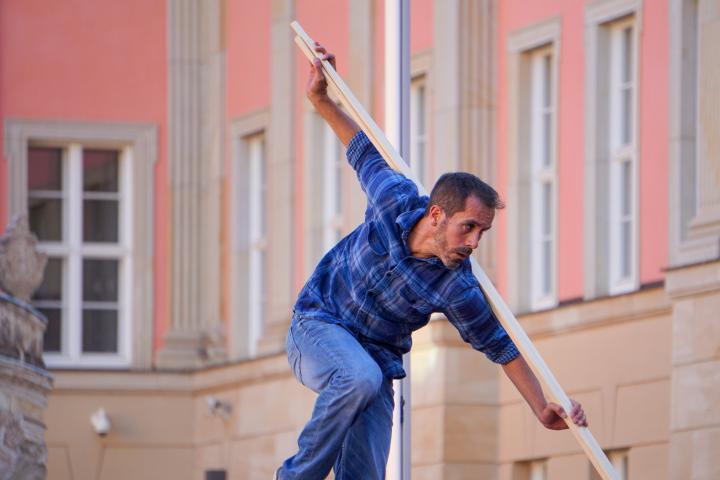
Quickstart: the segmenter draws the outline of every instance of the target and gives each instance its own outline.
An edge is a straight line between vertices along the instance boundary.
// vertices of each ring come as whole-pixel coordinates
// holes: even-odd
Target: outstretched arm
[[[313,105],[315,109],[331,127],[343,144],[347,147],[353,137],[360,129],[356,122],[344,112],[339,107],[327,94],[327,81],[323,73],[319,59],[314,59],[311,65],[308,82],[306,89],[307,97]],[[335,67],[335,58],[334,54],[328,54],[325,48],[316,42],[315,50],[323,54],[323,58],[327,60]]]
[[[523,357],[520,355],[503,366],[504,372],[513,383],[526,401],[540,422],[548,429],[559,430],[569,428],[563,419],[567,416],[563,408],[558,404],[551,402],[547,402],[537,378],[527,364]],[[580,404],[571,399],[572,405],[571,417],[574,423],[579,426],[587,427],[588,423],[584,412]]]

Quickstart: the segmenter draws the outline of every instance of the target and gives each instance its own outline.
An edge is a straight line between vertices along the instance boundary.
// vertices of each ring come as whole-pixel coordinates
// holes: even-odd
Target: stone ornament
[[[29,229],[27,215],[21,214],[14,217],[5,233],[0,238],[0,289],[22,301],[29,302],[32,295],[42,282],[47,259],[46,255],[37,251],[37,238]]]

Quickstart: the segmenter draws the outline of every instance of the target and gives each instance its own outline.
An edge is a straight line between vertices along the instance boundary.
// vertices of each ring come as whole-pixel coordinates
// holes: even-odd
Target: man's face
[[[443,210],[434,206],[440,212],[435,212],[431,209],[431,214],[437,222],[437,229],[435,233],[435,241],[436,253],[445,266],[451,269],[457,268],[462,262],[467,257],[476,249],[483,233],[491,228],[495,214],[495,210],[487,206],[475,196],[471,195],[466,199],[464,210],[456,212],[452,217],[447,217]]]

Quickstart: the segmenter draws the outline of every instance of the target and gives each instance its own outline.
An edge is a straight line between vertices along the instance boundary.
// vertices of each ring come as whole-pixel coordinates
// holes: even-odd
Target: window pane
[[[113,353],[118,351],[117,345],[118,331],[117,310],[102,310],[84,309],[83,314],[82,337],[82,348],[83,352],[111,352]]]
[[[37,236],[40,241],[62,241],[62,200],[58,199],[35,198],[31,197],[28,200],[28,205],[30,225],[30,230]]]
[[[551,183],[547,182],[542,184],[542,205],[543,227],[542,235],[551,235],[552,231],[552,196]]]
[[[550,239],[548,239],[543,241],[543,259],[542,263],[543,269],[542,275],[543,279],[542,288],[542,293],[546,295],[550,294],[551,290],[551,280],[552,266],[551,262],[552,258],[552,243]]]
[[[552,112],[545,112],[542,117],[543,141],[543,157],[542,162],[543,166],[550,166],[552,157]]]
[[[622,162],[621,177],[622,186],[621,199],[622,216],[627,216],[631,214],[632,200],[632,180],[631,163],[627,161]]]
[[[61,348],[61,310],[57,308],[43,308],[38,309],[47,319],[48,323],[43,338],[43,348],[45,352],[60,352]]]
[[[630,276],[631,254],[631,222],[628,220],[622,222],[621,227],[621,274],[622,278],[627,278]]]
[[[632,27],[628,27],[622,30],[622,45],[623,67],[622,78],[623,82],[628,82],[632,80],[633,52],[633,31]]]
[[[28,154],[28,190],[38,190],[61,191],[63,186],[62,183],[62,150],[58,148],[38,148],[34,147],[29,149]]]
[[[335,198],[334,213],[338,215],[342,214],[342,168],[343,162],[336,160],[335,164],[334,181]],[[339,155],[339,152],[336,152],[336,159],[341,158]]]
[[[93,192],[118,192],[119,164],[119,152],[114,150],[83,150],[83,187],[84,191]]]
[[[118,230],[119,218],[119,202],[115,200],[83,200],[83,240],[86,242],[118,242],[119,236]]]
[[[49,258],[44,273],[43,281],[41,285],[36,291],[33,296],[33,300],[62,300],[62,269],[63,261],[59,258]]]
[[[424,85],[420,85],[417,89],[417,112],[415,118],[417,121],[417,133],[424,136],[426,128],[425,127],[425,89]]]
[[[551,56],[546,54],[543,58],[543,102],[543,106],[547,108],[552,105],[552,71]]]
[[[632,104],[633,100],[633,92],[632,88],[628,87],[623,89],[621,94],[622,102],[622,144],[625,145],[630,144],[633,140],[633,124],[632,126],[633,106]]]
[[[259,200],[258,208],[260,216],[259,233],[263,237],[266,232],[266,214],[267,216],[266,207],[266,172],[265,143],[263,138],[259,143],[260,152],[258,160],[259,164],[260,186]]]
[[[83,301],[114,302],[118,301],[118,271],[119,261],[112,259],[108,260],[104,259],[83,259]]]

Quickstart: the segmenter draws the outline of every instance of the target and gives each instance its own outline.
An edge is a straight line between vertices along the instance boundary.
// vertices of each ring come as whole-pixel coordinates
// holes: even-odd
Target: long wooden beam
[[[603,451],[587,427],[576,426],[570,417],[571,403],[568,397],[511,311],[480,265],[471,257],[472,270],[496,316],[514,342],[530,367],[546,388],[552,399],[563,407],[568,414],[565,422],[598,472],[604,480],[619,480],[619,477]],[[329,62],[322,59],[314,49],[315,43],[296,20],[290,24],[296,34],[295,42],[311,62],[315,58],[320,58],[328,84],[335,92],[346,111],[357,123],[390,166],[415,182],[421,194],[427,194],[427,190],[417,179],[399,154]]]

